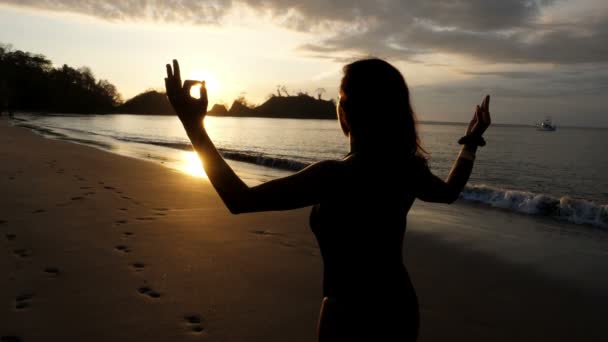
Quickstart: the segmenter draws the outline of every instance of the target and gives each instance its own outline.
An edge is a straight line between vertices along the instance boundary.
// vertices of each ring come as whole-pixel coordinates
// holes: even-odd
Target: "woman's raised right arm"
[[[174,60],[173,68],[167,64],[167,77],[165,81],[167,93],[169,99],[184,127],[194,149],[202,161],[203,167],[210,181],[231,213],[235,214],[249,212],[292,209],[312,205],[318,203],[331,186],[339,168],[337,161],[325,161],[313,164],[293,175],[270,181],[254,187],[247,186],[232,169],[217,150],[207,133],[203,123],[208,101],[204,82],[186,80],[182,86],[178,61]],[[191,86],[201,82],[201,91],[199,99],[191,98],[190,93]]]

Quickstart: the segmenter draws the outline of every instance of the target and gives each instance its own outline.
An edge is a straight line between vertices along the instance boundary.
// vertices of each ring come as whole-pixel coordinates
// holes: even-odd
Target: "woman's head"
[[[385,61],[378,59],[367,59],[357,61],[347,65],[343,68],[344,74],[340,87],[340,99],[338,105],[338,115],[341,126],[345,134],[355,141],[358,148],[372,151],[376,153],[388,152],[396,149],[416,154],[422,151],[417,133],[415,115],[411,106],[408,87],[401,73],[394,67]]]

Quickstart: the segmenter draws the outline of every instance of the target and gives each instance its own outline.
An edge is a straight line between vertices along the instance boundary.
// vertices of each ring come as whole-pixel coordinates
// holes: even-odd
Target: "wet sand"
[[[234,216],[225,209],[207,180],[194,177],[144,161],[120,156],[89,147],[40,137],[23,128],[11,127],[3,117],[0,124],[0,342],[14,337],[21,341],[295,341],[314,341],[317,316],[321,297],[321,258],[308,225],[308,209]],[[602,341],[607,339],[608,296],[556,281],[525,265],[509,263],[488,253],[477,252],[438,239],[433,235],[413,229],[406,236],[406,260],[421,303],[422,321],[420,341]],[[436,225],[436,219],[420,215],[411,215],[410,227]],[[492,220],[492,215],[478,215],[477,220]]]

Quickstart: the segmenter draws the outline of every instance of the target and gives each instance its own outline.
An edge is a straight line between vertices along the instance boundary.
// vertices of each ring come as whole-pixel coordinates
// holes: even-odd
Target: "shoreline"
[[[0,196],[0,236],[5,257],[0,259],[3,280],[0,284],[0,299],[6,305],[0,311],[0,336],[16,336],[25,341],[72,340],[107,341],[147,340],[156,341],[208,339],[212,341],[313,341],[321,296],[321,259],[308,223],[309,209],[230,216],[206,179],[197,178],[151,163],[82,145],[44,138],[24,128],[9,127],[3,117],[0,121],[0,185],[4,196]],[[472,341],[603,340],[608,336],[603,320],[608,312],[607,294],[586,291],[538,272],[530,265],[514,263],[471,247],[468,239],[451,239],[443,231],[454,224],[480,227],[483,219],[491,220],[472,209],[465,212],[470,222],[436,221],[450,216],[432,217],[424,206],[410,213],[405,245],[405,259],[421,303],[421,341],[464,340]]]
[[[481,181],[467,185],[460,197],[460,202],[465,201],[490,210],[499,210],[506,209],[511,212],[530,217],[541,217],[559,222],[567,222],[584,227],[593,227],[608,232],[608,204],[593,196],[580,196],[545,190],[534,192],[525,187],[511,186],[499,186]],[[167,141],[143,137],[128,137],[65,127],[41,124],[29,117],[29,119],[18,118],[14,125],[26,127],[47,138],[67,141],[92,146],[121,155],[141,159],[205,177],[204,173],[189,143],[185,141]],[[298,171],[318,158],[287,157],[280,153],[265,153],[258,148],[253,150],[230,146],[227,148],[219,147],[219,151],[249,185],[256,185],[275,178],[283,177]],[[434,172],[447,173],[443,168]],[[339,158],[334,155],[326,158]]]

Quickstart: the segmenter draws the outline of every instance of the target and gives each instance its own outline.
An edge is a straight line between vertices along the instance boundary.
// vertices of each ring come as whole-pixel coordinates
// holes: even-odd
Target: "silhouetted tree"
[[[237,102],[246,107],[250,107],[250,105],[246,99],[245,97],[245,93],[241,93],[235,100],[235,102]]]
[[[318,88],[314,91],[317,93],[319,101],[320,100],[322,99],[322,94],[323,94],[327,91],[323,88]]]
[[[288,90],[286,86],[284,85],[281,86],[281,90],[286,96],[290,96],[288,92]]]
[[[21,110],[72,113],[105,113],[110,112],[122,101],[114,85],[105,80],[96,80],[90,68],[84,67],[77,69],[64,65],[59,68],[53,68],[52,62],[42,55],[25,52],[19,50],[13,51],[9,45],[0,45],[0,103],[14,110]]]

